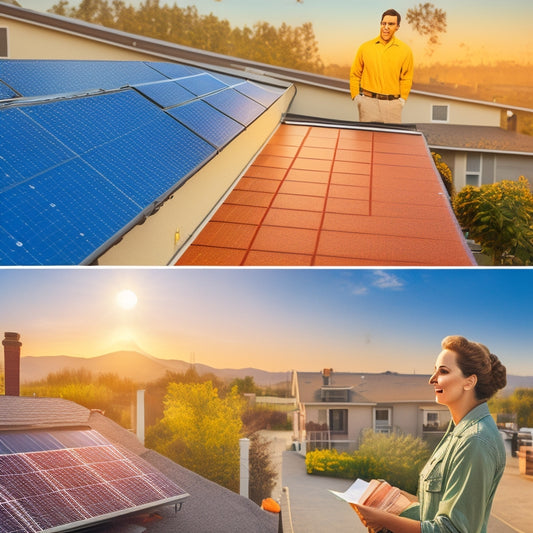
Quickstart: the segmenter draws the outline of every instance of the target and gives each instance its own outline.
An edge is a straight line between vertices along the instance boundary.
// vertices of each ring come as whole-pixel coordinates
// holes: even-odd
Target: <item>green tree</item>
[[[195,6],[179,7],[175,4],[170,7],[166,4],[162,6],[158,0],[146,0],[139,5],[138,9],[126,5],[123,0],[113,0],[111,4],[106,0],[83,0],[78,7],[70,7],[66,0],[61,0],[48,11],[58,14],[91,22],[115,29],[209,51],[304,71],[323,73],[324,66],[319,55],[318,46],[311,23],[306,23],[296,28],[283,23],[279,29],[265,22],[257,22],[253,28],[233,28],[227,20],[220,20],[212,14],[200,16]]]
[[[489,405],[491,413],[504,414],[510,414],[515,416],[518,427],[533,427],[533,388],[517,388],[510,396],[504,397],[497,396],[489,401]]]
[[[446,12],[436,7],[431,3],[421,3],[416,6],[407,10],[406,15],[407,22],[413,26],[414,30],[422,36],[427,38],[427,52],[431,57],[435,48],[440,44],[439,39],[439,33],[446,33],[447,25],[447,17]]]
[[[245,376],[245,378],[235,378],[230,384],[230,388],[236,387],[239,394],[252,393],[256,393],[258,389],[256,385],[252,376]]]
[[[469,236],[481,245],[482,252],[491,257],[494,265],[533,265],[533,196],[530,189],[529,183],[525,177],[521,176],[518,181],[505,180],[492,184],[479,187],[466,186],[456,195],[453,201],[453,205],[458,221]]]
[[[260,506],[263,499],[270,497],[276,481],[277,473],[272,463],[270,451],[270,442],[257,432],[250,435],[249,473],[249,498]]]
[[[210,382],[193,384],[170,383],[164,402],[164,415],[161,421],[147,431],[146,441],[147,445],[185,467],[219,484],[237,492],[239,488],[239,440],[242,435],[242,426],[241,415],[243,404],[235,389],[224,398],[220,398],[217,390]]]

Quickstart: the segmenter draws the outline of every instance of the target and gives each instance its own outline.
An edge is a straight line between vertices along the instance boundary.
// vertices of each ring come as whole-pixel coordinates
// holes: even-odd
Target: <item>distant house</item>
[[[394,372],[376,373],[358,373],[336,372],[327,368],[320,372],[294,372],[292,379],[292,390],[297,402],[297,412],[294,423],[295,438],[304,452],[317,448],[335,448],[340,451],[357,449],[364,430],[370,429],[376,432],[389,434],[395,432],[400,432],[433,441],[441,435],[449,420],[449,412],[446,408],[435,403],[434,392],[428,383],[429,376],[413,374],[399,374]]]

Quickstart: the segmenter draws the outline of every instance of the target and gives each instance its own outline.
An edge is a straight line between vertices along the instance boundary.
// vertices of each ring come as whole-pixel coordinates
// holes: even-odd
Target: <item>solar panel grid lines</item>
[[[207,73],[202,72],[188,77],[181,78],[175,81],[197,96],[200,97],[219,91],[228,87],[228,85]]]
[[[188,104],[167,110],[168,114],[174,117],[191,130],[218,149],[222,148],[230,142],[240,133],[244,130],[244,126],[203,101],[198,100]]]
[[[56,430],[52,432],[43,430],[30,432],[37,443],[52,442],[52,437],[59,442],[66,441],[82,445],[74,448],[63,448],[44,451],[23,452],[0,455],[0,533],[36,532],[50,529],[55,531],[96,523],[127,513],[139,511],[187,497],[187,493],[141,458],[126,450],[111,444],[95,430]],[[14,432],[9,435],[13,446],[27,447],[22,439],[14,439]]]
[[[134,86],[133,88],[162,108],[170,108],[196,99],[197,96],[174,80]]]
[[[263,90],[257,84],[251,85],[245,79],[188,65],[172,63],[118,61],[0,60],[0,246],[0,265],[57,265],[90,264],[137,224],[155,212],[162,203],[264,111],[267,103],[276,90]],[[23,96],[19,99],[10,99],[16,90]]]
[[[263,106],[268,107],[278,100],[283,93],[283,91],[279,90],[277,91],[273,89],[269,90],[266,88],[253,83],[248,80],[234,87],[235,90],[250,98]]]
[[[204,97],[203,99],[208,103],[228,116],[239,122],[246,128],[267,109],[265,107],[237,91],[231,88]]]
[[[66,94],[80,92],[115,89],[128,85],[166,79],[165,75],[152,68],[146,63],[137,61],[49,60],[11,60],[0,60],[0,79],[25,97]]]

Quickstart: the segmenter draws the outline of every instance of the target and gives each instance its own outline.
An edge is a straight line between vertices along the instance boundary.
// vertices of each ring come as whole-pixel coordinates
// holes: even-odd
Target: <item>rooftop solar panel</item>
[[[134,88],[163,108],[175,106],[194,99],[196,98],[194,94],[172,80],[165,82],[160,82],[152,84],[142,85],[137,86]]]
[[[186,492],[138,456],[121,450],[107,441],[95,431],[89,438],[107,443],[85,447],[0,455],[0,533],[13,533],[54,529],[54,531],[69,530],[75,527],[87,527],[118,516],[182,500],[188,496]],[[40,439],[43,443],[50,434],[43,430]],[[85,440],[89,434],[81,430],[80,440]],[[56,437],[63,430],[55,430]]]
[[[147,126],[142,126],[125,136],[91,151],[84,155],[84,159],[96,170],[111,180],[115,186],[137,204],[145,209],[168,196],[176,187],[215,153],[215,148],[167,115],[163,114],[157,120]]]
[[[98,90],[107,90],[119,88],[124,86],[166,79],[164,75],[158,72],[145,63],[134,61],[96,61],[34,60],[0,60],[0,79],[6,83],[25,97],[87,92]]]
[[[95,250],[111,239],[140,213],[141,208],[137,205],[113,184],[83,161],[77,158],[60,165],[0,194],[0,210],[3,215],[0,222],[0,226],[15,243],[14,248],[23,248],[28,255],[26,264],[48,265],[79,264],[88,258]],[[0,233],[0,242],[5,240]],[[21,255],[23,250],[19,250],[17,255]]]
[[[203,72],[199,68],[192,66],[185,65],[173,63],[155,62],[147,62],[146,64],[158,72],[170,79],[180,78],[192,75],[198,73]]]
[[[6,85],[1,81],[0,82],[0,100],[9,99],[16,97],[17,95],[11,88]]]
[[[281,95],[282,91],[271,88],[266,88],[247,81],[235,87],[235,90],[254,100],[263,106],[268,107],[274,103]]]
[[[250,124],[265,111],[266,108],[256,102],[233,89],[229,89],[204,97],[204,100],[227,115],[238,121],[246,127]]]
[[[185,125],[219,149],[223,147],[239,134],[245,128],[240,124],[203,101],[196,101],[167,111]]]
[[[57,265],[90,264],[132,227],[154,212],[155,208],[265,110],[257,101],[265,102],[271,93],[238,77],[206,71],[192,66],[153,62],[0,60],[0,100],[19,91],[24,98],[0,102],[0,265]],[[227,88],[230,84],[242,92]]]
[[[132,89],[84,98],[75,98],[51,102],[39,105],[28,106],[20,108],[22,113],[30,117],[33,121],[74,152],[79,154],[116,139],[136,129],[141,125],[154,121],[161,114],[160,110]]]
[[[73,152],[63,145],[40,126],[33,121],[18,108],[0,110],[0,194],[11,186],[33,176],[74,156]]]
[[[202,73],[185,78],[175,81],[197,96],[203,96],[213,92],[218,91],[227,87],[227,85],[221,81],[206,73]]]

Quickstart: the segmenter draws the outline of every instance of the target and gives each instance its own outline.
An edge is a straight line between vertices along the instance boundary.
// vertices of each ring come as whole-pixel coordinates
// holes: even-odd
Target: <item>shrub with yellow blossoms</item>
[[[482,252],[491,257],[494,265],[533,265],[533,195],[528,181],[523,175],[517,181],[504,180],[493,184],[484,185],[480,187],[466,186],[456,195],[453,201],[454,211],[461,226],[467,232],[469,237],[480,244]]]

